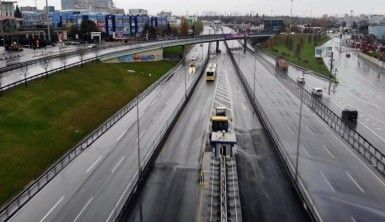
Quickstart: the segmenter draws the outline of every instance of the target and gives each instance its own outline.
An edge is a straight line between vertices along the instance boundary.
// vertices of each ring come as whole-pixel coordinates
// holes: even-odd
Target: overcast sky
[[[270,15],[290,15],[290,0],[114,0],[115,5],[120,8],[124,8],[126,11],[130,8],[141,8],[148,9],[151,14],[155,14],[160,11],[164,10],[171,11],[175,14],[181,15],[188,13],[189,15],[202,13],[204,11],[215,11],[223,13],[237,12],[242,13],[256,13]],[[301,16],[321,16],[324,14],[342,14],[349,13],[352,9],[354,14],[385,14],[385,0],[294,0],[293,9],[293,14]],[[18,0],[18,5],[35,5],[35,0]],[[58,10],[61,7],[60,0],[48,0],[49,5],[54,5]],[[38,7],[42,7],[46,0],[37,0],[38,4]]]

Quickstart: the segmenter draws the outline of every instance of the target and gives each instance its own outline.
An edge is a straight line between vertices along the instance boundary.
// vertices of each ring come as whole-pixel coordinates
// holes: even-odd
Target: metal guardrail
[[[235,68],[237,74],[254,109],[260,120],[267,132],[267,133],[272,140],[273,144],[277,150],[279,155],[283,161],[285,168],[293,185],[302,201],[306,210],[311,218],[315,221],[322,221],[316,210],[315,210],[313,202],[308,194],[304,185],[299,179],[297,184],[295,178],[295,169],[292,163],[288,154],[271,124],[260,103],[254,98],[253,91],[239,67],[231,51],[226,42],[225,43],[226,47],[231,60]]]
[[[72,149],[66,153],[50,167],[40,176],[32,182],[22,191],[1,207],[0,211],[0,221],[6,221],[32,198],[70,163],[85,150],[95,141],[99,138],[130,111],[136,104],[136,99],[134,99],[111,117],[105,122],[92,132]],[[138,100],[140,101],[153,91],[157,87],[170,77],[174,72],[177,66],[178,66],[185,61],[183,59],[179,64],[172,69],[165,75],[163,76],[138,96]]]
[[[350,127],[349,125],[342,121],[341,117],[339,116],[330,109],[320,100],[312,96],[310,92],[303,88],[304,93],[303,98],[303,102],[309,107],[325,122],[332,128],[347,142],[355,149],[365,158],[385,177],[385,155],[377,148],[359,133],[355,130]],[[302,89],[302,87],[289,77],[275,69],[275,66],[268,61],[262,56],[257,53],[256,54],[263,66],[276,76],[279,81],[280,81],[293,92],[296,96],[300,97]]]

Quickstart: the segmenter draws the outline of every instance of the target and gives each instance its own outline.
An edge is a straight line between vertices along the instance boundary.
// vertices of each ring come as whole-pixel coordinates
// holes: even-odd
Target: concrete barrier
[[[374,64],[375,64],[380,67],[384,69],[385,69],[385,62],[381,61],[380,60],[375,58],[376,57],[372,57],[361,52],[360,51],[358,55],[361,59],[362,58]]]

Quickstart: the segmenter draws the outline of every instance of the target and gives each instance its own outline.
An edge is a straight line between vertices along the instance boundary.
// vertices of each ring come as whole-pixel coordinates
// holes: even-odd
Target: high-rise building
[[[112,0],[61,0],[63,10],[72,9],[80,9],[99,8],[113,8],[113,4]]]
[[[148,13],[148,11],[144,9],[129,9],[129,15],[147,15]]]
[[[14,3],[16,3],[16,1],[0,1],[0,16],[14,17],[13,16],[15,8],[14,7]]]
[[[61,0],[61,6],[62,10],[75,9],[75,0]]]

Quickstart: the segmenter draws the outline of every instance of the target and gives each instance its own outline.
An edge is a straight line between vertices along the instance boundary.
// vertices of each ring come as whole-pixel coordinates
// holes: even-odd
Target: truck
[[[288,63],[287,61],[280,57],[279,56],[276,60],[276,68],[281,71],[287,71],[288,69],[289,64]]]

